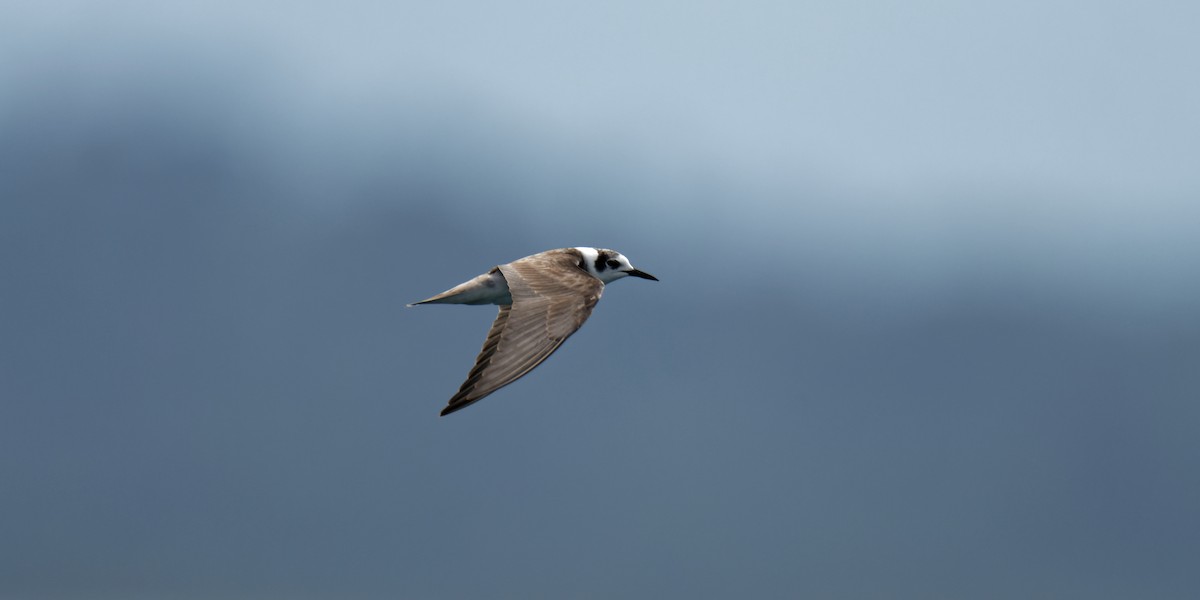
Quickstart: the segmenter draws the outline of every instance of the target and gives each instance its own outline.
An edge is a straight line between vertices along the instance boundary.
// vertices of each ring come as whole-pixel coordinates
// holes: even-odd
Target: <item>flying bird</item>
[[[494,267],[487,272],[437,295],[408,305],[437,304],[499,305],[499,312],[465,381],[441,412],[442,416],[461,410],[525,375],[540,364],[586,321],[602,294],[605,284],[629,276],[658,281],[656,277],[634,268],[625,256],[612,250],[587,247],[576,247],[550,250]]]

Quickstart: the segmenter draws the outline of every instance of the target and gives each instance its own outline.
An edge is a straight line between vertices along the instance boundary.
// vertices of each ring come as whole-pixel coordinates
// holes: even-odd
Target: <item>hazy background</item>
[[[1200,582],[1200,4],[1193,2],[357,2],[30,2],[5,4],[0,25],[0,598],[1193,598]],[[491,307],[404,307],[491,267],[545,249],[578,244],[616,248],[663,281],[614,283],[585,327],[534,374],[452,418],[436,416],[467,372],[495,312]]]

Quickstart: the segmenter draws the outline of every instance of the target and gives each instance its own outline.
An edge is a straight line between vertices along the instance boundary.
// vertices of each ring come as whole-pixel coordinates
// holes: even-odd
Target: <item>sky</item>
[[[382,3],[42,2],[9,7],[0,29],[0,515],[0,597],[7,598],[930,598],[1188,598],[1200,584],[1193,562],[1200,551],[1200,241],[1200,87],[1195,2],[934,2]],[[613,247],[662,280],[614,282],[585,326],[533,374],[446,419],[436,415],[463,379],[495,314],[491,307],[404,307],[504,262],[554,247]]]

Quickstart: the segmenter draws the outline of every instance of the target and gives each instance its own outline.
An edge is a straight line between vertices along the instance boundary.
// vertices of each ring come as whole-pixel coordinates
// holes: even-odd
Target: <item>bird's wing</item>
[[[603,283],[580,268],[578,255],[560,249],[535,255],[499,267],[507,282],[512,296],[512,305],[502,305],[466,380],[442,412],[443,416],[464,408],[523,376],[540,364],[586,321],[603,292]]]

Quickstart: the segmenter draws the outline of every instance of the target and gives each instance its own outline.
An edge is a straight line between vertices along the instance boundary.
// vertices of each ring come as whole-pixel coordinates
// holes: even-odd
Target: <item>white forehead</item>
[[[607,252],[626,266],[631,266],[629,261],[622,253],[609,249],[600,249],[593,247],[575,247],[574,249],[580,252],[584,258],[589,263],[594,264],[598,257],[601,251]]]

